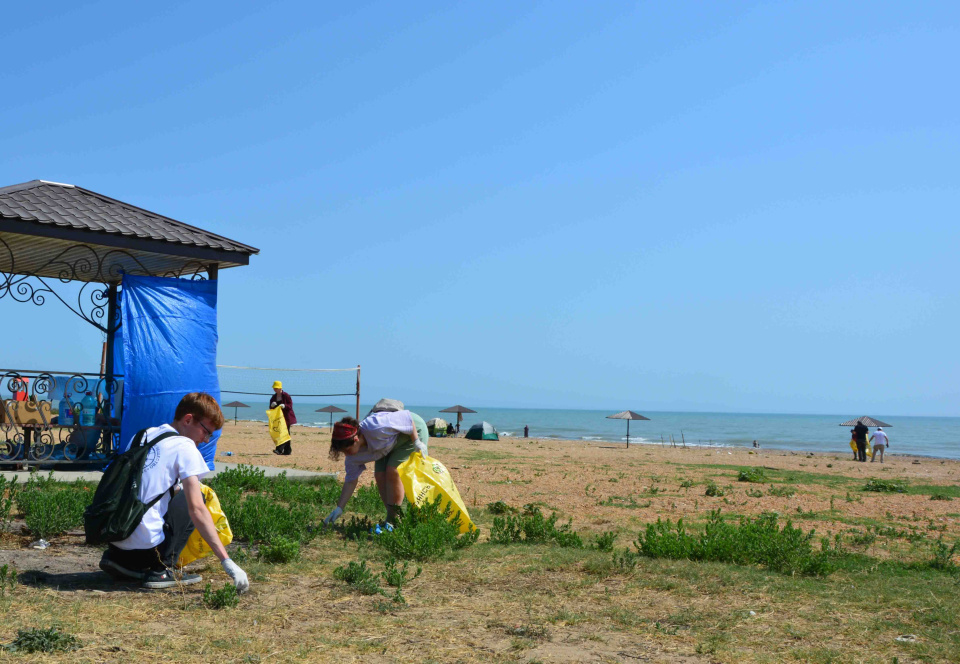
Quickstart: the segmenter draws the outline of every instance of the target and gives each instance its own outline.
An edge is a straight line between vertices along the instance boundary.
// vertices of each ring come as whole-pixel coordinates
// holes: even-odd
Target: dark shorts
[[[389,454],[382,458],[375,461],[374,468],[374,472],[384,472],[388,467],[395,468],[405,462],[416,449],[412,439],[408,436],[399,436],[396,444]]]

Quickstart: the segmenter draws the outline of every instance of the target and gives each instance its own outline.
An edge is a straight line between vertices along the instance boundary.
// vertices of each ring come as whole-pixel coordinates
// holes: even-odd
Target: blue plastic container
[[[91,392],[87,392],[81,402],[82,409],[80,422],[82,426],[95,426],[96,414],[97,402],[93,397]]]

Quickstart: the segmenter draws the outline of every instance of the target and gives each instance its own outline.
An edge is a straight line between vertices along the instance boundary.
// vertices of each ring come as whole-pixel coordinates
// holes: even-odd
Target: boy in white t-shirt
[[[145,514],[140,524],[127,539],[111,543],[100,561],[100,568],[115,577],[141,580],[144,588],[157,589],[197,583],[203,579],[199,574],[179,573],[175,566],[192,531],[198,530],[241,593],[250,588],[247,575],[228,555],[220,540],[200,487],[200,478],[208,473],[208,467],[197,447],[223,426],[223,415],[217,402],[208,394],[196,392],[186,395],[178,405],[172,423],[147,429],[144,444],[165,433],[174,434],[156,443],[145,459],[139,498],[145,503],[162,496]]]

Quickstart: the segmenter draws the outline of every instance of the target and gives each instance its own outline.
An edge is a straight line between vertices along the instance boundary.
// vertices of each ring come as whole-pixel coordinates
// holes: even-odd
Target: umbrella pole
[[[235,407],[235,426],[238,422],[238,407]]]
[[[629,436],[630,420],[627,420],[627,428],[626,445],[628,449],[629,447]]]

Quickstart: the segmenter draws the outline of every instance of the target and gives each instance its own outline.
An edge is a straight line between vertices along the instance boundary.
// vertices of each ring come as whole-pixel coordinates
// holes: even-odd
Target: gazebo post
[[[119,327],[118,292],[118,283],[112,282],[107,285],[106,351],[105,382],[104,388],[107,406],[107,412],[103,414],[107,422],[111,423],[113,417],[122,418],[122,413],[117,410],[118,405],[114,402],[117,392],[117,388],[114,370],[115,354],[115,340],[116,332]],[[114,448],[113,431],[111,427],[110,432],[110,441],[103,441],[104,447],[109,454]]]

